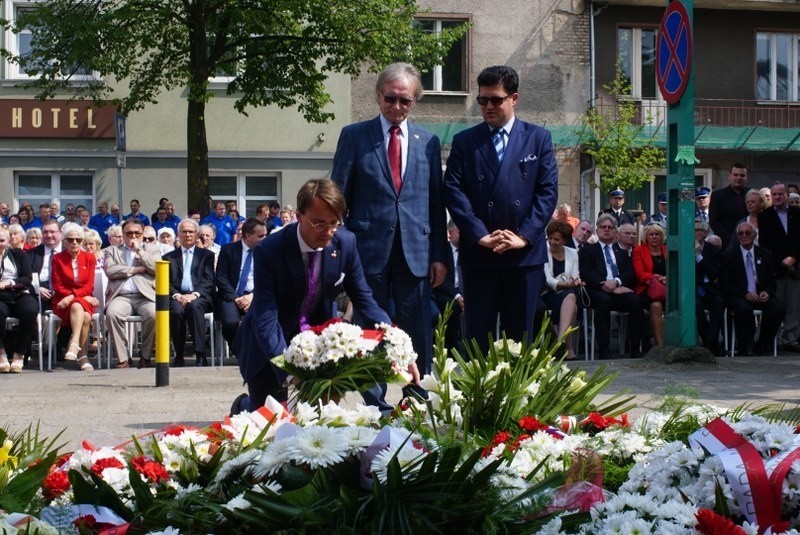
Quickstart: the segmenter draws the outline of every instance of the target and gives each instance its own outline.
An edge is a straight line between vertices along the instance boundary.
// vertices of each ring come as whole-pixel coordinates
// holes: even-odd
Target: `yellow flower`
[[[11,440],[6,439],[2,446],[0,449],[0,466],[4,466],[10,464],[12,468],[16,468],[18,461],[17,457],[10,454],[13,444]]]

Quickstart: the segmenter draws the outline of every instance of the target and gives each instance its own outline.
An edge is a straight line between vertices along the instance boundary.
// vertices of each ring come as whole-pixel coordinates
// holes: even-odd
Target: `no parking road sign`
[[[682,2],[678,0],[674,0],[669,4],[660,24],[657,37],[656,66],[657,82],[662,95],[666,102],[673,104],[677,103],[682,96],[690,77],[692,58],[692,41],[691,22],[686,9]]]

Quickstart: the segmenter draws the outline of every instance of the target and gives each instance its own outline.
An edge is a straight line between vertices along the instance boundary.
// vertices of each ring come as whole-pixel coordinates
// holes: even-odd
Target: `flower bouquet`
[[[295,390],[298,400],[313,402],[319,399],[339,401],[348,391],[364,392],[378,383],[398,382],[407,383],[411,379],[404,373],[409,365],[416,361],[417,355],[413,349],[410,337],[403,331],[387,324],[378,324],[376,330],[363,330],[355,325],[334,321],[298,334],[291,341],[284,354],[271,360],[274,364],[299,380]]]

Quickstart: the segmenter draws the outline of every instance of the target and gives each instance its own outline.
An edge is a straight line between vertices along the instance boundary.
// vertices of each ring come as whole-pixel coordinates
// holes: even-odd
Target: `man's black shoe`
[[[172,363],[172,367],[183,367],[185,366],[185,362],[183,357],[176,357]]]
[[[237,415],[245,410],[244,406],[248,404],[249,398],[248,394],[243,393],[236,397],[231,406],[230,413],[230,417]]]
[[[642,358],[644,357],[643,353],[638,352],[634,352],[630,354],[630,358],[635,359]]]
[[[196,367],[207,367],[210,365],[208,360],[206,356],[198,357],[200,356],[196,357]]]

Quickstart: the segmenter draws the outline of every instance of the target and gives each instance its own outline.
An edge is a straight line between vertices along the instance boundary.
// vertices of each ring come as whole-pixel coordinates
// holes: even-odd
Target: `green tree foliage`
[[[213,95],[209,88],[209,78],[219,75],[232,77],[226,92],[236,97],[234,108],[244,114],[248,108],[270,105],[297,107],[307,121],[324,122],[333,117],[325,108],[332,100],[324,85],[331,73],[359,74],[363,69],[378,70],[392,61],[408,61],[424,71],[438,63],[454,41],[463,36],[464,28],[434,36],[412,26],[412,20],[419,12],[414,0],[48,0],[22,12],[16,22],[0,21],[15,34],[24,28],[32,32],[31,52],[22,57],[2,48],[0,53],[37,79],[25,85],[35,88],[40,98],[51,98],[63,90],[78,97],[99,100],[111,99],[123,114],[135,111],[157,101],[160,93],[175,89],[185,90],[188,109],[187,132],[189,206],[205,209],[208,192],[208,152],[204,106]],[[74,75],[93,70],[99,77],[89,82]]]
[[[618,68],[615,80],[603,86],[613,99],[616,105],[603,108],[591,107],[583,118],[581,127],[578,132],[579,144],[585,152],[593,157],[595,165],[600,174],[601,188],[605,193],[617,188],[636,190],[645,182],[654,180],[653,172],[665,165],[664,150],[655,146],[654,130],[651,117],[644,117],[642,121],[637,120],[638,112],[636,102],[629,97],[630,87]]]

